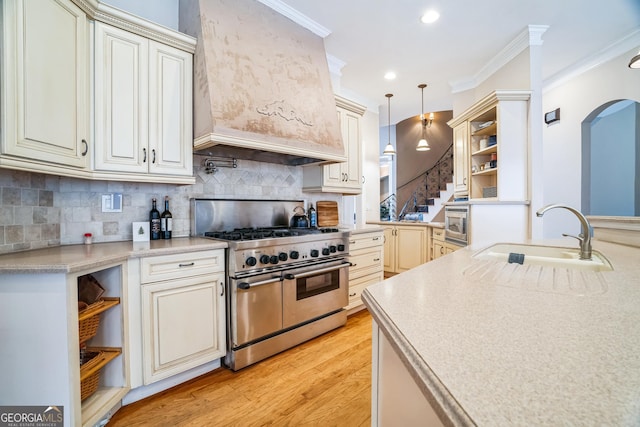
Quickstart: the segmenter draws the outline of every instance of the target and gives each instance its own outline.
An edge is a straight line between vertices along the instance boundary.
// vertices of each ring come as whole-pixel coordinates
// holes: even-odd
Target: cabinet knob
[[[380,261],[380,258],[374,258],[373,261],[376,262]]]

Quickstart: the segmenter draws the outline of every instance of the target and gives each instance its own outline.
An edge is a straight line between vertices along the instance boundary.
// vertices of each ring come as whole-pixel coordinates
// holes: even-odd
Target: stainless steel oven
[[[468,206],[445,206],[445,224],[444,228],[445,236],[445,240],[461,245],[468,245],[468,227],[469,207]]]
[[[346,324],[347,316],[344,307],[348,305],[348,232],[330,228],[287,228],[290,216],[301,202],[293,201],[247,201],[204,199],[193,199],[192,211],[194,215],[191,234],[223,240],[229,245],[226,253],[228,282],[227,301],[227,319],[228,347],[224,362],[231,370],[237,370]]]

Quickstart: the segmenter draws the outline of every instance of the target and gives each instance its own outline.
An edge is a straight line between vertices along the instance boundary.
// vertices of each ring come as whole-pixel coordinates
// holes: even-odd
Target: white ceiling
[[[347,63],[342,69],[341,89],[359,96],[370,105],[380,105],[382,117],[387,115],[385,93],[394,93],[391,103],[391,123],[420,114],[421,106],[419,83],[426,83],[425,96],[425,111],[452,110],[452,83],[469,79],[479,72],[494,57],[530,25],[549,25],[548,30],[542,35],[543,79],[547,79],[640,30],[640,0],[482,0],[281,0],[287,5],[329,30],[325,43],[327,53]],[[421,15],[430,8],[438,10],[441,16],[435,24],[427,25],[420,22]],[[382,76],[391,69],[397,73],[396,81],[387,81]]]

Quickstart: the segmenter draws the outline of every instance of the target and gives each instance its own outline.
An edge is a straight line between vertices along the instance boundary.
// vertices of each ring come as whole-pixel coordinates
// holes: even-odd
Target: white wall
[[[544,203],[562,203],[581,209],[581,160],[581,123],[593,110],[606,103],[613,100],[629,99],[640,102],[640,70],[628,69],[628,62],[638,51],[637,47],[608,61],[589,69],[581,74],[543,92],[543,112],[561,108],[560,121],[543,128],[543,193]],[[579,225],[573,214],[557,211],[546,214],[543,220],[543,235],[547,238],[559,237],[563,232],[574,233],[579,232]]]

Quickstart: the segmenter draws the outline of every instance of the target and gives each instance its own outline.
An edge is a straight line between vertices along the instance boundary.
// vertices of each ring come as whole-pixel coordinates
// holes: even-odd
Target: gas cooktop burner
[[[234,241],[257,240],[261,239],[287,237],[306,235],[310,234],[338,232],[340,230],[336,228],[301,228],[297,229],[283,228],[243,228],[226,231],[215,231],[205,232],[204,236],[218,239]]]

